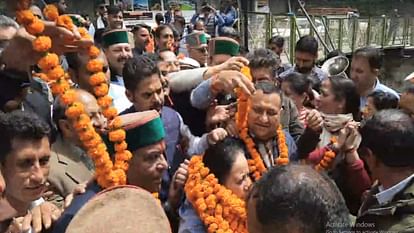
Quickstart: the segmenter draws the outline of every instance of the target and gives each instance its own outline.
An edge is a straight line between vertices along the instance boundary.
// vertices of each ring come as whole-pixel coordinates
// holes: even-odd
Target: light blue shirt
[[[379,186],[379,188],[380,192],[375,195],[380,205],[386,204],[390,202],[394,197],[397,194],[407,187],[407,186],[414,177],[414,174],[411,175],[397,184],[385,190],[384,191],[383,186]]]
[[[389,93],[393,95],[399,99],[399,94],[394,90],[390,88],[383,84],[382,85],[378,79],[377,80],[375,86],[372,92],[377,91],[382,91],[386,93]],[[361,109],[365,107],[367,102],[367,97],[362,97],[361,95],[360,100],[360,107]]]

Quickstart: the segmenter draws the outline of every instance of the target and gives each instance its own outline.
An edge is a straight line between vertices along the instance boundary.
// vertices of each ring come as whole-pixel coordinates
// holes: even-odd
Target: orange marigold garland
[[[185,191],[187,199],[193,206],[209,233],[222,232],[233,233],[231,232],[243,233],[247,232],[247,219],[245,201],[239,198],[228,189],[222,185],[218,183],[218,179],[214,175],[210,173],[209,169],[205,167],[202,161],[202,156],[193,156],[188,167],[189,177],[185,185]]]
[[[324,153],[324,155],[320,162],[315,166],[315,169],[319,172],[329,169],[332,165],[332,163],[334,160],[336,156],[336,154],[332,149],[328,148]],[[331,144],[333,144],[337,142],[337,138],[333,137],[331,139]]]
[[[89,117],[85,112],[84,107],[81,103],[75,101],[75,92],[72,90],[68,81],[69,77],[64,71],[59,62],[59,58],[56,54],[48,52],[52,46],[52,42],[50,38],[46,36],[38,36],[44,31],[44,23],[40,20],[28,9],[30,5],[28,0],[20,0],[18,6],[16,14],[18,22],[23,25],[30,34],[37,36],[33,43],[33,49],[38,52],[44,53],[43,57],[38,61],[38,66],[42,71],[38,76],[51,85],[52,94],[61,96],[61,102],[67,106],[65,114],[72,123],[87,152],[95,162],[96,170],[96,178],[99,184],[105,188],[115,185],[119,185],[126,184],[126,171],[128,168],[128,162],[133,155],[127,150],[127,146],[125,142],[125,132],[121,129],[122,123],[119,119],[115,119],[112,125],[110,135],[115,143],[116,153],[115,165],[112,163],[107,149],[100,136],[95,130]],[[111,106],[112,100],[108,95],[108,85],[102,81],[102,77],[94,82],[99,95],[98,102],[104,111],[104,115],[111,121],[117,116],[117,111]],[[56,25],[64,27],[72,31],[75,27],[70,17],[66,15],[59,16],[56,6],[48,5],[44,10],[45,15],[48,20],[55,21]],[[88,69],[91,69],[93,73],[101,73],[103,68],[99,61],[94,60],[90,62]],[[100,50],[93,45],[87,50],[91,59],[95,59],[99,56]],[[85,33],[81,28],[80,33],[84,39],[90,39],[90,36]]]
[[[262,158],[259,152],[257,151],[256,146],[252,138],[249,136],[247,122],[248,114],[250,111],[250,105],[251,103],[249,97],[245,93],[240,90],[236,90],[238,97],[238,110],[236,114],[236,125],[238,128],[240,133],[240,137],[244,142],[250,155],[252,158],[248,160],[249,168],[250,172],[253,174],[255,181],[259,180],[262,175],[267,172],[267,169],[263,162]],[[281,126],[279,125],[276,132],[277,134],[277,138],[279,157],[274,160],[277,165],[285,165],[289,163],[288,153],[289,154],[285,136]],[[247,67],[242,67],[241,73],[251,80],[252,80],[250,69]]]

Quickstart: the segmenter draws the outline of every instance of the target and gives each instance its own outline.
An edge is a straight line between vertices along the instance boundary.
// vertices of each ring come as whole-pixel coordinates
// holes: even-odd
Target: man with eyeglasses
[[[205,32],[196,31],[186,36],[187,52],[188,50],[189,57],[197,61],[200,65],[200,67],[204,67],[207,66],[208,58],[208,53],[207,38]]]

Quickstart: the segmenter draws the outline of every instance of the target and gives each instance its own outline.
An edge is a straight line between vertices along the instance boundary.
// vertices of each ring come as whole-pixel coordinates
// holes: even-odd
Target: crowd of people
[[[246,52],[240,45],[240,35],[230,26],[235,19],[234,10],[225,0],[219,13],[211,5],[203,5],[200,13],[194,16],[186,32],[181,16],[175,11],[167,20],[159,18],[156,29],[140,23],[131,29],[125,28],[121,7],[99,5],[97,23],[86,23],[77,16],[64,17],[67,12],[65,0],[48,0],[44,10],[26,0],[6,0],[11,17],[0,15],[0,232],[161,232],[195,233],[214,232],[286,233],[359,232],[414,232],[414,160],[410,155],[414,150],[414,87],[410,86],[400,94],[380,82],[383,57],[380,49],[369,47],[359,48],[353,54],[348,74],[330,75],[318,67],[318,43],[314,36],[303,36],[296,43],[294,65],[281,60],[284,48],[284,37],[275,36],[269,40],[267,47]],[[39,42],[46,37],[51,40],[50,47]]]

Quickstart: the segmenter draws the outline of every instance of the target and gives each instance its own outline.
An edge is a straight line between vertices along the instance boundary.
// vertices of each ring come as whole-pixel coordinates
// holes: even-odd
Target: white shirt
[[[109,95],[113,100],[113,104],[116,109],[117,109],[118,113],[120,113],[131,106],[132,104],[128,99],[126,96],[125,91],[125,87],[122,86],[111,82],[109,86]]]
[[[375,195],[380,205],[386,204],[392,200],[396,194],[397,194],[403,190],[409,183],[414,177],[414,174],[411,175],[397,184],[385,190],[384,189],[382,185],[378,187],[380,192]]]

